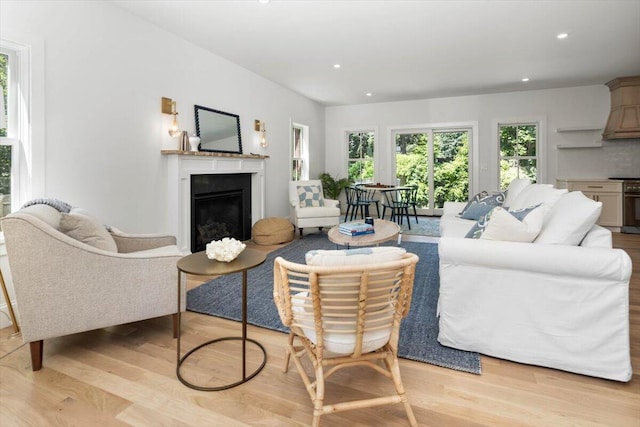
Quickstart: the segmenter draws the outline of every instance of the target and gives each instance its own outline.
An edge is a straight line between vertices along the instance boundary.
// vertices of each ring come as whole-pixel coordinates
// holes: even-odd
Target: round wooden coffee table
[[[400,239],[399,237],[401,228],[397,223],[390,221],[378,219],[375,219],[374,224],[375,233],[356,236],[350,236],[339,232],[339,225],[332,227],[328,233],[329,240],[335,244],[349,247],[354,246],[373,246],[391,240],[398,238],[398,242],[400,243]]]

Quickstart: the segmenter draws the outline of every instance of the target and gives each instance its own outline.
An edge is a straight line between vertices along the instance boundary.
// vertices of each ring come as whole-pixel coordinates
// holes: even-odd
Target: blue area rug
[[[399,348],[400,357],[466,372],[477,374],[481,372],[480,359],[477,353],[463,351],[442,346],[437,342],[438,328],[436,310],[439,288],[439,278],[437,245],[429,243],[403,242],[402,246],[410,252],[417,254],[420,258],[416,271],[413,296],[410,312],[401,325]],[[303,239],[296,239],[292,243],[269,254],[265,263],[248,272],[248,322],[254,325],[284,332],[289,332],[281,323],[272,295],[274,259],[279,256],[293,262],[304,263],[304,254],[310,249],[335,249],[336,245],[330,242],[324,233],[305,235]],[[241,273],[236,273],[215,279],[189,291],[187,295],[187,310],[238,321],[241,317]],[[286,342],[283,337],[283,349]]]
[[[439,227],[440,221],[440,217],[418,216],[418,223],[415,222],[415,218],[411,216],[411,228],[408,227],[406,219],[401,226],[402,232],[403,234],[412,235],[419,235],[435,237],[440,237],[440,231]]]

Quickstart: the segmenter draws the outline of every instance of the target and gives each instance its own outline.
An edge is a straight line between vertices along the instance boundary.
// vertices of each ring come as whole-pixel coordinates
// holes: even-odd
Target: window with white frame
[[[365,130],[363,131],[351,131],[347,132],[348,157],[348,177],[351,182],[358,183],[362,183],[373,182],[374,178],[374,156],[375,132],[371,130]]]
[[[308,136],[309,130],[308,126],[294,123],[292,125],[292,134],[291,159],[292,163],[291,178],[292,181],[309,180],[308,162]]]
[[[18,87],[17,58],[16,52],[1,46],[0,51],[0,88],[2,97],[0,103],[0,217],[4,217],[11,212],[11,200],[16,184],[13,177],[17,176],[16,169],[18,164],[15,160],[17,148],[17,111],[15,103],[16,92]]]
[[[530,123],[502,123],[498,125],[499,151],[500,155],[499,162],[500,166],[499,175],[500,188],[505,189],[513,179],[520,178],[528,178],[533,182],[537,182],[540,165],[539,162],[539,124],[535,122]]]

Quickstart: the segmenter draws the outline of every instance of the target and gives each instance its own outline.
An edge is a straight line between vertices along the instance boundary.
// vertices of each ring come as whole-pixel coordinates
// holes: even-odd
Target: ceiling
[[[601,84],[619,76],[640,75],[640,0],[558,0],[510,1],[488,0],[462,1],[337,1],[271,0],[267,5],[256,0],[234,1],[196,1],[112,0],[113,4],[211,52],[324,105],[345,105]],[[570,35],[561,41],[555,36],[564,31]]]

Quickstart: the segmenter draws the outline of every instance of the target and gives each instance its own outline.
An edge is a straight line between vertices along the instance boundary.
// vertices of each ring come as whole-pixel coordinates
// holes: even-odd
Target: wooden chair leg
[[[291,354],[292,349],[294,340],[294,334],[290,331],[288,338],[288,346],[285,353],[283,372],[287,374],[288,370]]]
[[[417,421],[414,414],[405,392],[400,373],[399,365],[397,357],[392,356],[387,359],[385,359],[385,363],[390,371],[395,388],[398,395],[400,397],[405,409],[409,422],[411,426],[418,426]]]
[[[312,423],[312,427],[320,427],[320,417],[324,412],[324,394],[325,390],[324,377],[324,370],[321,364],[319,362],[315,369],[316,382],[315,387],[315,399],[313,399],[314,406],[314,410]]]
[[[173,338],[177,338],[178,336],[180,325],[179,319],[179,315],[178,313],[174,313],[172,316],[173,332]]]
[[[37,371],[42,368],[43,354],[43,339],[38,341],[30,342],[30,348],[32,368],[33,371]]]

